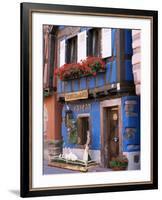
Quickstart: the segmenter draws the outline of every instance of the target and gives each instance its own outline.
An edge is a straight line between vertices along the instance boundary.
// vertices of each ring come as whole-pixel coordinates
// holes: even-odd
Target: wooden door
[[[109,161],[114,157],[117,157],[119,154],[119,118],[118,107],[113,107],[108,109],[108,118],[107,116],[108,123],[108,134],[107,132],[108,136],[107,138],[108,140],[108,161]],[[109,162],[108,162],[108,166],[109,166]]]

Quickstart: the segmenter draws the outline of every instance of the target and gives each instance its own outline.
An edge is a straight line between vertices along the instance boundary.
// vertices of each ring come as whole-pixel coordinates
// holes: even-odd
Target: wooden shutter
[[[78,34],[77,41],[78,39],[77,50],[78,54],[77,57],[77,61],[80,62],[80,60],[85,59],[87,55],[87,31],[85,31],[87,30],[83,31],[79,33]]]
[[[66,43],[65,39],[61,41],[60,42],[60,66],[64,65],[65,64],[65,60],[66,54],[65,56],[66,52]]]
[[[112,42],[111,29],[107,28],[106,29],[104,28],[102,29],[101,30],[101,52],[102,58],[104,58],[112,56]]]

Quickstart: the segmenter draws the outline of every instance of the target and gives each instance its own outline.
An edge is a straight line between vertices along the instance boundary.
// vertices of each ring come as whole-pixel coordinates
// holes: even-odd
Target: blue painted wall
[[[65,81],[64,84],[65,85],[64,88],[65,88],[64,91],[66,92],[70,92],[72,89],[72,85],[71,81]]]
[[[77,105],[83,105],[82,103],[72,104],[69,103],[68,105],[73,112],[75,120],[79,114],[85,113],[89,113],[90,115],[91,133],[91,138],[90,149],[96,150],[100,149],[100,114],[100,106],[98,101],[93,102],[89,103],[89,102],[87,103],[91,105],[90,106],[89,108],[84,110],[84,111],[81,110],[77,111],[75,110],[74,112],[74,107]],[[76,148],[79,146],[76,144],[70,144],[68,140],[67,128],[66,128],[64,120],[63,119],[62,126],[62,130],[63,142],[63,147],[67,147]],[[64,106],[62,112],[62,117],[64,118],[65,116],[66,106]]]
[[[126,97],[122,97],[121,111],[122,127],[122,148],[123,152],[128,152],[139,151],[140,149],[140,97],[138,96],[124,96]],[[69,103],[68,105],[73,112],[75,120],[76,118],[77,120],[78,115],[84,113],[88,113],[90,114],[91,132],[91,140],[90,149],[96,150],[100,150],[101,146],[100,139],[100,102],[98,101],[93,101],[91,102],[87,102],[91,105],[88,109],[76,111],[74,108],[77,105],[83,105],[83,103],[71,104]],[[62,132],[63,140],[64,142],[63,147],[68,147],[75,148],[80,147],[76,144],[70,144],[68,139],[67,128],[66,129],[65,124],[64,120],[63,120],[62,125]],[[65,116],[66,106],[63,107],[62,116],[64,119]],[[129,105],[133,102],[132,106]],[[87,103],[86,101],[84,104]]]
[[[62,82],[58,77],[57,82],[57,92],[60,93],[62,92]]]
[[[125,60],[125,79],[126,81],[130,81],[134,80],[132,68],[132,61],[130,60]]]
[[[123,151],[126,152],[139,151],[140,149],[140,97],[138,96],[125,96],[127,97],[122,97],[122,108],[121,106],[122,112],[122,133],[123,147]],[[133,106],[130,106],[129,102],[130,103],[134,103]],[[128,130],[131,129],[131,130],[129,133]]]
[[[112,48],[113,56],[116,56],[116,38],[115,40],[116,36],[116,30],[118,29],[112,29]]]
[[[84,77],[80,79],[80,90],[82,90],[86,89],[86,78]]]
[[[131,56],[133,52],[132,45],[132,30],[128,29],[125,29],[125,54],[130,54]]]
[[[104,86],[105,83],[104,76],[105,73],[99,73],[96,77],[96,82],[97,80],[96,85],[96,87]]]

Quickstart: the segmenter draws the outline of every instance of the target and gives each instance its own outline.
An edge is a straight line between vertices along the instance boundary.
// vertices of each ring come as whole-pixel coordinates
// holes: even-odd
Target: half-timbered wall
[[[62,97],[64,93],[73,92],[86,89],[89,89],[89,93],[95,94],[101,91],[106,91],[114,89],[119,92],[127,92],[127,90],[134,90],[133,85],[134,87],[134,79],[132,69],[132,60],[131,62],[132,54],[132,31],[125,29],[100,29],[100,55],[105,61],[106,71],[101,73],[97,73],[96,77],[92,76],[84,77],[72,80],[62,81],[58,78],[58,82],[57,87],[58,97]],[[78,59],[84,59],[88,53],[88,31],[93,30],[89,28],[69,28],[69,33],[66,26],[65,30],[61,30],[64,34],[59,33],[58,46],[64,44],[64,47],[61,46],[62,50],[57,51],[61,53],[59,54],[60,66],[66,62],[66,55],[67,51],[66,48],[66,44],[69,38],[76,36],[78,37],[78,44],[77,42],[78,48],[77,52],[78,54]],[[85,35],[87,32],[87,37],[85,40]]]
[[[121,137],[120,135],[121,152],[127,155],[130,161],[129,169],[139,169],[140,157],[140,119],[140,96],[126,96],[121,98],[121,104],[119,107],[121,115],[120,117],[121,121]],[[101,105],[107,106],[111,107],[111,103],[106,104],[106,102],[111,102],[111,100],[102,101],[84,100],[82,102],[78,102],[68,103],[68,108],[73,112],[76,122],[78,117],[83,115],[85,116],[89,116],[90,122],[90,154],[94,160],[101,162],[102,145],[101,132],[101,125],[103,127],[105,122],[102,118],[103,112],[100,116],[100,112]],[[64,141],[63,148],[71,148],[74,153],[79,156],[80,159],[82,159],[84,147],[84,145],[74,144],[69,143],[69,137],[66,125],[65,124],[65,113],[67,109],[66,103],[62,111],[62,129],[63,143]],[[113,107],[116,104],[112,104]],[[102,133],[105,134],[105,132]]]
[[[99,116],[100,110],[100,105],[99,101],[90,101],[86,100],[88,101],[83,101],[83,103],[79,102],[71,103],[68,104],[68,106],[73,112],[75,120],[77,121],[77,118],[85,116],[88,116],[89,118],[90,138],[90,146],[89,144],[90,150],[92,152],[90,152],[92,159],[99,161],[100,161],[100,145],[101,147],[100,138],[100,114]],[[67,109],[65,104],[62,111],[62,128],[63,146],[64,149],[69,148],[73,149],[73,151],[81,160],[82,158],[84,149],[84,145],[81,145],[77,143],[75,144],[71,144],[69,141],[69,137],[65,123],[65,113]]]
[[[100,117],[98,113],[100,112],[99,103],[98,101],[94,102],[90,101],[85,101],[82,103],[78,103],[80,102],[74,103],[69,103],[68,105],[73,112],[74,114],[74,118],[77,120],[78,117],[83,114],[88,114],[90,118],[90,129],[91,139],[90,148],[92,149],[96,149],[96,150],[100,148],[100,137],[98,133],[100,132],[100,125],[98,122],[100,121]],[[64,140],[64,147],[73,147],[77,148],[81,147],[80,145],[76,144],[70,144],[68,140],[67,128],[66,128],[64,119],[66,110],[66,104],[63,108],[62,115],[63,119],[62,120],[62,132]]]

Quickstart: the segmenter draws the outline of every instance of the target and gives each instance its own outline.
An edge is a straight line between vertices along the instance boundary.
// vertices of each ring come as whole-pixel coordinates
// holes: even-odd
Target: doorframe
[[[107,167],[106,165],[107,159],[110,159],[106,156],[108,156],[108,146],[105,147],[105,134],[104,134],[106,131],[106,109],[117,106],[119,109],[118,108],[119,122],[119,155],[122,151],[122,123],[121,106],[121,98],[117,98],[117,99],[106,100],[101,102],[100,105],[100,124],[101,132],[100,130],[101,136],[100,135],[101,149],[101,166],[103,167]],[[107,151],[107,155],[104,154],[106,154],[105,152]]]

